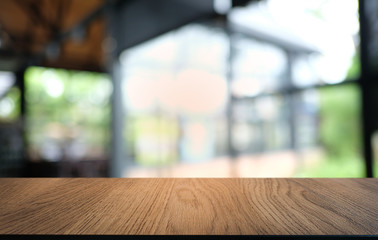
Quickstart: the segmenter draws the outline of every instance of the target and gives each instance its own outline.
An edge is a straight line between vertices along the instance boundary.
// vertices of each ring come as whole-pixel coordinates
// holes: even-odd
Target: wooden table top
[[[19,178],[2,178],[0,182],[0,234],[104,234],[109,235],[150,234],[179,235],[183,234],[262,235],[378,235],[378,179],[282,179],[190,178],[162,179],[78,178],[39,178],[35,179]]]

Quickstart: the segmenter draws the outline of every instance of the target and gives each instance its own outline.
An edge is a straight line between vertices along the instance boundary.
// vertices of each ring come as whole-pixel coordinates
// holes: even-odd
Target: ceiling
[[[103,17],[99,15],[94,17],[93,13],[104,7],[104,0],[4,0],[0,0],[0,70],[15,71],[19,67],[25,64],[40,65],[51,67],[96,71],[104,71],[104,58],[102,48],[105,37],[105,22]],[[94,21],[84,21],[91,17]]]
[[[105,53],[112,49],[112,41],[105,41],[108,31],[112,31],[112,37],[115,37],[118,51],[125,49],[196,20],[214,14],[214,1],[219,2],[215,0],[93,0],[0,0],[0,71],[16,71],[26,66],[35,65],[49,67],[104,72],[106,64]],[[232,7],[245,4],[251,0],[232,0]],[[111,23],[106,28],[107,20]],[[104,18],[105,13],[108,18]]]

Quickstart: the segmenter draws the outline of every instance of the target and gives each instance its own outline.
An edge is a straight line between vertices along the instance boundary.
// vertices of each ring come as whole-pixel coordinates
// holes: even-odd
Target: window
[[[353,82],[359,77],[359,53],[357,1],[350,1],[341,7],[340,2],[331,0],[324,2],[292,0],[292,4],[276,0],[253,3],[244,8],[233,9],[230,15],[230,31],[227,35],[221,24],[217,26],[211,22],[201,22],[188,25],[123,52],[120,58],[123,70],[123,88],[127,113],[125,137],[132,163],[126,176],[197,176],[196,171],[205,174],[199,176],[267,177],[311,176],[315,177],[350,176],[363,177],[360,152],[359,89]],[[347,102],[350,110],[342,106]]]
[[[109,152],[110,130],[109,122],[110,113],[109,98],[112,90],[110,81],[106,75],[97,73],[69,71],[61,69],[53,69],[37,67],[29,67],[25,73],[26,89],[27,113],[27,125],[28,153],[29,159],[33,162],[62,162],[105,161],[108,157]],[[76,176],[86,176],[79,166],[75,171]],[[65,172],[64,167],[62,167],[60,175],[65,176],[72,176],[73,172]]]

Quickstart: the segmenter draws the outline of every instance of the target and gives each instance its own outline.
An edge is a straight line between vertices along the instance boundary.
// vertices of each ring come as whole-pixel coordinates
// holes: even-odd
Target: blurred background
[[[373,0],[259,0],[153,0],[124,1],[110,0],[1,0],[0,5],[0,177],[378,177],[378,28],[378,2]]]

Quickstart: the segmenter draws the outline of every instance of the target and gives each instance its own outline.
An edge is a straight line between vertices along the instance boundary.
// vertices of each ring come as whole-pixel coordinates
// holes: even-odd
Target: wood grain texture
[[[123,234],[208,234],[289,235],[378,235],[378,179],[231,179],[213,178],[193,179],[52,179],[6,179],[0,179],[0,234],[109,234],[114,235]]]

